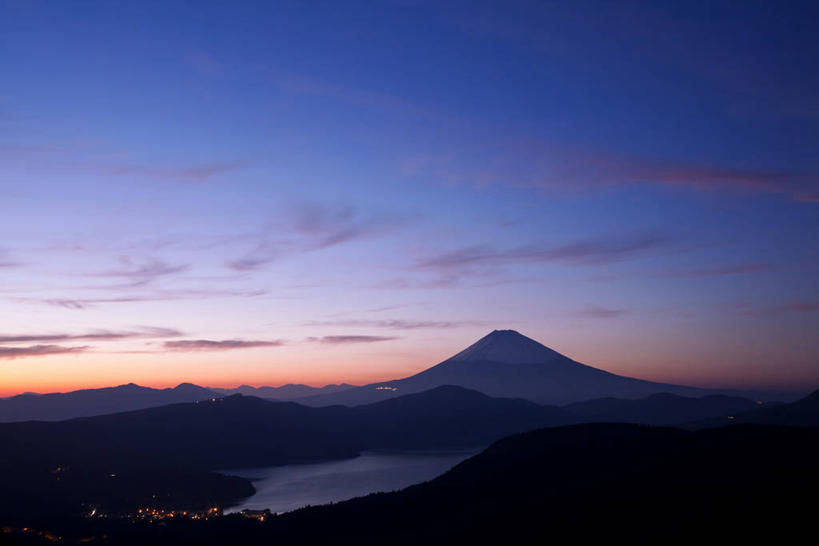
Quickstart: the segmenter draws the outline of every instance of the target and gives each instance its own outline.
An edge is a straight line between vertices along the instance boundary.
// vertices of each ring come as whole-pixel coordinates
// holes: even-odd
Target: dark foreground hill
[[[394,493],[376,494],[333,505],[303,509],[259,522],[236,515],[205,521],[169,521],[163,525],[108,520],[64,522],[58,530],[71,544],[70,537],[108,535],[107,544],[335,544],[339,545],[414,544],[522,544],[606,542],[684,544],[695,542],[788,542],[813,527],[814,498],[819,482],[819,430],[753,426],[726,427],[695,432],[624,424],[590,424],[539,430],[505,438],[435,480]]]
[[[353,457],[364,450],[457,448],[483,446],[506,435],[544,427],[592,421],[687,422],[697,417],[725,415],[729,411],[754,405],[753,401],[719,397],[696,399],[668,395],[654,396],[641,400],[601,400],[561,408],[539,405],[525,400],[494,398],[459,387],[447,386],[352,408],[341,406],[313,408],[290,402],[274,402],[239,395],[115,414],[56,422],[0,423],[0,515],[69,514],[87,513],[95,506],[100,512],[127,513],[138,507],[188,508],[229,505],[254,491],[248,481],[214,473],[220,470]]]
[[[197,479],[204,484],[220,481],[214,470],[354,457],[366,449],[466,447],[484,446],[508,434],[566,422],[561,411],[520,400],[496,399],[457,387],[442,387],[431,391],[358,408],[342,407],[312,408],[289,402],[274,402],[238,395],[189,404],[180,404],[131,412],[56,422],[0,423],[0,514],[24,515],[40,512],[75,514],[86,512],[89,505],[99,506],[101,510],[123,512],[145,505],[180,508],[207,501],[223,506],[253,492],[244,479],[212,487],[220,494],[202,495]],[[170,494],[159,493],[178,476],[179,486]],[[191,499],[185,498],[186,487],[190,487]]]

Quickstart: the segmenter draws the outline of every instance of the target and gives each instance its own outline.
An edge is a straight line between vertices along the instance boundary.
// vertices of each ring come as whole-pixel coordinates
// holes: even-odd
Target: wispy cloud
[[[391,232],[408,222],[407,218],[395,215],[364,215],[352,206],[329,206],[312,203],[291,206],[282,216],[280,220],[259,234],[255,247],[241,257],[227,261],[227,267],[237,271],[245,271],[257,269],[274,261],[293,254],[316,251],[356,240],[378,237]]]
[[[131,279],[134,283],[147,283],[159,277],[168,276],[188,270],[189,266],[185,264],[179,264],[173,265],[159,259],[154,258],[150,258],[143,260],[136,260],[130,257],[125,257],[120,260],[123,268],[115,269],[111,269],[93,274],[93,276],[123,278]]]
[[[365,343],[369,343],[389,341],[399,339],[398,337],[382,336],[360,335],[330,335],[332,336],[314,337],[309,337],[307,341],[325,344],[344,344]]]
[[[179,166],[175,167],[154,165],[136,164],[103,164],[95,165],[90,169],[97,173],[109,176],[133,176],[166,179],[172,179],[190,182],[206,182],[213,178],[245,166],[248,161],[227,161],[225,162],[212,162]]]
[[[809,312],[814,312],[819,311],[819,301],[796,301],[780,305],[774,308],[775,310],[780,311]]]
[[[769,263],[757,262],[755,263],[746,263],[716,267],[706,268],[699,268],[659,273],[655,275],[659,277],[684,278],[691,278],[715,276],[726,276],[765,272],[782,268]]]
[[[150,338],[177,337],[183,335],[180,331],[174,329],[158,327],[145,327],[138,331],[121,331],[97,330],[82,334],[68,334],[64,333],[54,334],[12,334],[0,335],[0,343],[45,343],[75,341],[114,341],[133,338]]]
[[[819,172],[776,169],[763,166],[739,166],[676,157],[652,157],[633,155],[623,152],[568,146],[562,143],[523,139],[513,142],[480,143],[480,155],[474,151],[469,154],[448,153],[425,157],[410,158],[405,162],[404,173],[410,176],[431,176],[449,184],[469,184],[477,186],[498,185],[535,188],[551,191],[576,192],[632,184],[687,188],[700,191],[723,191],[737,193],[786,194],[801,202],[815,202],[819,193]],[[479,155],[482,159],[476,162],[472,155]]]
[[[188,290],[167,290],[157,291],[146,294],[132,295],[97,298],[55,298],[39,300],[33,300],[46,304],[73,310],[81,310],[91,308],[97,305],[106,304],[111,304],[196,299],[221,298],[242,298],[262,296],[268,294],[268,290],[229,290],[207,289],[192,289]],[[24,301],[32,301],[30,298]]]
[[[534,244],[507,249],[499,249],[485,245],[466,247],[421,259],[415,264],[418,269],[448,270],[465,268],[471,266],[492,266],[519,263],[560,262],[575,265],[596,265],[610,263],[638,257],[653,251],[671,247],[679,242],[671,237],[660,235],[637,235],[588,239],[560,245]]]
[[[381,92],[375,90],[337,84],[314,78],[290,74],[274,76],[275,83],[283,90],[294,95],[326,98],[353,106],[375,109],[395,114],[418,116],[436,119],[448,119],[450,115],[441,111],[394,94]]]
[[[625,311],[621,309],[613,309],[600,306],[590,306],[580,311],[580,315],[592,318],[609,319],[616,318],[623,315]]]
[[[774,305],[764,306],[760,306],[754,303],[748,302],[739,303],[734,305],[731,310],[733,314],[753,317],[779,314],[784,313],[808,313],[819,312],[819,301],[813,300],[806,300],[802,301],[793,301]]]
[[[29,169],[34,167],[48,171],[56,171],[62,174],[74,174],[110,177],[125,177],[146,179],[169,180],[193,183],[202,183],[247,166],[251,162],[246,159],[215,160],[201,161],[189,159],[177,159],[172,162],[160,161],[119,159],[107,160],[98,157],[102,151],[94,148],[89,149],[72,145],[62,146],[38,146],[18,147],[0,146],[0,155],[12,162],[19,162]],[[107,156],[124,156],[118,151],[112,151]]]
[[[22,264],[8,257],[7,253],[4,249],[0,248],[0,268],[4,268],[17,267],[22,265]]]
[[[351,319],[349,320],[319,321],[310,321],[305,323],[305,326],[336,327],[338,326],[351,327],[372,327],[401,330],[428,329],[450,329],[465,325],[471,325],[476,323],[471,322],[453,321],[412,321],[395,319],[375,320],[357,320]]]
[[[236,339],[222,340],[215,340],[197,339],[195,340],[182,340],[165,342],[163,345],[164,349],[175,351],[218,351],[264,347],[277,347],[286,344],[281,340],[264,341],[256,340],[240,340]]]
[[[86,351],[90,348],[87,346],[68,347],[56,345],[35,345],[24,347],[0,347],[0,359],[13,359],[53,355],[75,353],[81,353]]]

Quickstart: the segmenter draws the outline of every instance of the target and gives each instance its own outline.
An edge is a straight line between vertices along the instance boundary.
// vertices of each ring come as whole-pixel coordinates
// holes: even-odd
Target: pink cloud
[[[314,337],[308,338],[308,341],[321,343],[324,344],[341,344],[364,343],[369,343],[389,341],[399,339],[398,337],[362,335],[330,335],[332,336]]]
[[[219,351],[240,349],[266,347],[277,347],[286,344],[280,340],[269,341],[249,340],[239,340],[235,339],[225,340],[214,340],[198,339],[196,340],[182,340],[165,342],[162,346],[166,349],[176,351]]]
[[[13,359],[74,353],[79,353],[84,352],[90,348],[87,346],[67,347],[56,345],[35,345],[26,347],[0,347],[0,359]]]
[[[4,335],[0,334],[0,343],[60,342],[69,341],[115,341],[124,339],[141,338],[168,337],[175,337],[183,335],[180,331],[174,329],[158,327],[146,327],[139,331],[120,331],[98,330],[82,334],[67,334],[63,333],[53,334],[8,334]]]

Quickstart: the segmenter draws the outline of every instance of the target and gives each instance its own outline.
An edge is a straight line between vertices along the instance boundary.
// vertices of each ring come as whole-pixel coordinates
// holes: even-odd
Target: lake
[[[384,452],[366,452],[357,458],[338,461],[223,471],[223,473],[240,476],[252,480],[257,492],[239,505],[226,509],[227,514],[245,509],[259,510],[268,508],[275,513],[285,512],[309,505],[317,505],[346,500],[376,492],[385,492],[400,489],[435,478],[480,450],[464,451]]]

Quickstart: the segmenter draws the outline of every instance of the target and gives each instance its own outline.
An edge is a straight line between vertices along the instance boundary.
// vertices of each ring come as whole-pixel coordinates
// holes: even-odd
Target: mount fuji
[[[697,397],[713,394],[726,394],[761,397],[765,394],[740,391],[706,389],[654,382],[618,375],[577,362],[513,330],[495,330],[464,350],[444,361],[415,375],[397,380],[375,383],[335,393],[311,396],[299,399],[300,403],[313,406],[340,404],[352,406],[369,403],[411,393],[423,391],[444,385],[454,385],[478,391],[494,397],[527,399],[542,404],[566,404],[598,398],[610,397],[632,399],[663,393]]]

